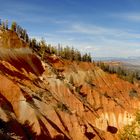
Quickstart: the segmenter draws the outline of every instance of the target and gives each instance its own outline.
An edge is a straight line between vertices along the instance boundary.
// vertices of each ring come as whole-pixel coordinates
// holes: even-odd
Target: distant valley
[[[140,57],[130,57],[124,58],[110,57],[95,57],[94,60],[97,61],[109,62],[113,63],[116,62],[120,65],[130,69],[136,70],[140,70]]]

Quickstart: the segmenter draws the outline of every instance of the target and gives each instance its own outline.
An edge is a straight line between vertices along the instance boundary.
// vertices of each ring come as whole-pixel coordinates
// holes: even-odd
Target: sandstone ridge
[[[5,47],[5,42],[3,45],[3,37],[0,38],[0,105],[0,139],[18,139],[27,140],[31,139],[42,140],[91,140],[93,139],[98,140],[115,140],[119,139],[117,135],[119,129],[121,129],[125,124],[129,124],[134,118],[133,114],[140,106],[139,101],[139,97],[138,98],[130,96],[130,92],[135,89],[138,95],[139,96],[140,88],[126,81],[119,79],[114,73],[113,75],[106,73],[92,63],[71,61],[62,59],[57,56],[47,56],[47,62],[41,61],[39,57],[32,53],[26,45],[22,44],[18,35],[16,41],[19,42],[18,46],[14,47],[16,43],[11,43]]]

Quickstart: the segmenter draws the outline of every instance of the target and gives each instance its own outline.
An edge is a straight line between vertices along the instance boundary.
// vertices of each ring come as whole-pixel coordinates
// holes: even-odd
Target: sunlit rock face
[[[27,42],[26,44],[21,38],[20,40],[17,34],[17,33],[14,32],[10,30],[5,30],[0,27],[0,46],[2,46],[4,48],[27,48],[28,46]]]
[[[139,87],[118,78],[117,75],[111,75],[104,72],[92,63],[82,62],[77,62],[65,60],[53,55],[47,57],[47,63],[43,62],[27,48],[12,48],[12,49],[0,47],[0,99],[0,130],[4,130],[0,134],[0,139],[9,138],[21,139],[54,140],[91,140],[93,139],[118,140],[118,130],[127,124],[130,124],[134,118],[135,111],[140,107],[139,98],[130,96],[130,90],[135,89],[139,95],[140,91]]]
[[[113,112],[106,112],[101,114],[100,118],[95,120],[96,127],[98,127],[100,129],[105,131],[108,126],[108,125],[113,126],[119,129],[120,127],[121,129],[124,125],[131,124],[131,123],[134,119],[135,117],[131,114],[125,111],[121,113]]]

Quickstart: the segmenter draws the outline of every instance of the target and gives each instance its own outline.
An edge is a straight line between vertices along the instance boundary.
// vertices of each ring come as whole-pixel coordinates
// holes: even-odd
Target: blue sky
[[[73,46],[78,49],[82,52],[89,52],[95,57],[121,57],[136,56],[140,56],[140,0],[22,0],[0,0],[0,18],[3,20],[15,21],[27,30],[30,36],[38,39],[45,38],[46,42],[51,44],[56,45],[60,43],[65,46],[66,45]]]

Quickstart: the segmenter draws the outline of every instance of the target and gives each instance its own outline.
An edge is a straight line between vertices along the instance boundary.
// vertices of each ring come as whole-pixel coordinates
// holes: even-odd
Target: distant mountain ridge
[[[127,57],[94,57],[92,58],[96,61],[98,61],[102,60],[100,61],[104,60],[105,61],[106,60],[110,61],[115,60],[113,61],[117,60],[121,60],[119,61],[124,60],[136,60],[140,59],[140,56],[131,56]]]

